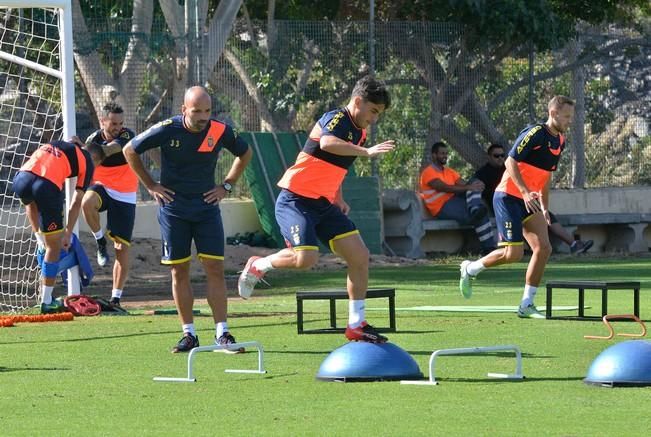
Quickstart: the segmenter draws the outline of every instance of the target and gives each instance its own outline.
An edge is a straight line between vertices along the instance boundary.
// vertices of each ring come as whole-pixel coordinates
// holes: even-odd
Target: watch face
[[[231,192],[232,190],[232,185],[230,183],[226,182],[222,184],[224,185],[223,186],[226,191]]]

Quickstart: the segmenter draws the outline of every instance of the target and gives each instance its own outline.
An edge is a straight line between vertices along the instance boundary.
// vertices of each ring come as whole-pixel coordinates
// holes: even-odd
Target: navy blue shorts
[[[96,184],[91,186],[88,190],[98,195],[100,202],[99,212],[107,211],[107,233],[110,238],[114,240],[129,246],[131,241],[135,221],[136,205],[111,198],[103,185]]]
[[[283,189],[276,200],[275,211],[276,220],[288,247],[298,250],[318,250],[318,240],[335,252],[331,243],[336,240],[359,232],[353,222],[336,206],[324,198],[312,199],[297,195],[287,190]]]
[[[523,199],[515,197],[502,192],[495,192],[493,200],[493,205],[495,213],[496,226],[498,231],[498,246],[515,245],[520,245],[524,243],[523,230],[523,223],[533,215],[527,211]]]
[[[203,200],[203,195],[199,194],[195,197],[183,196],[176,192],[173,202],[167,203],[159,208],[158,219],[160,224],[162,240],[162,264],[178,264],[191,260],[191,245],[193,240],[199,257],[222,260],[224,259],[224,233],[219,205],[210,205]]]
[[[59,189],[57,185],[46,179],[26,171],[19,171],[13,179],[13,191],[20,199],[25,206],[35,201],[39,214],[39,229],[45,234],[59,232],[63,231],[63,213],[65,197],[63,191]]]

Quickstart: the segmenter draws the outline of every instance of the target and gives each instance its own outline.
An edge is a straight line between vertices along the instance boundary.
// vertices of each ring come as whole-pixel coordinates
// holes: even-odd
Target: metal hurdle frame
[[[511,380],[520,380],[524,379],[522,372],[522,356],[520,348],[514,345],[499,345],[497,346],[477,347],[465,348],[443,349],[437,350],[432,353],[429,360],[429,379],[425,381],[401,380],[400,383],[407,385],[439,385],[435,378],[435,362],[437,357],[444,355],[479,354],[500,351],[512,351],[515,353],[516,363],[515,374],[491,373],[486,374],[488,377]]]
[[[210,351],[217,352],[233,350],[241,348],[255,348],[258,352],[258,369],[226,369],[224,373],[242,373],[263,374],[267,373],[264,367],[264,351],[262,345],[256,341],[250,341],[252,342],[235,343],[227,346],[217,345],[201,346],[194,348],[189,352],[187,364],[187,378],[169,377],[154,377],[152,380],[162,382],[197,382],[193,372],[193,366],[196,355],[200,352],[206,352]]]

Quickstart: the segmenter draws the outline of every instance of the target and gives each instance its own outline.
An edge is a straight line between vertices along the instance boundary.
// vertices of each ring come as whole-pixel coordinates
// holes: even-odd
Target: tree
[[[569,43],[576,45],[571,57],[556,63],[537,75],[534,80],[557,78],[610,55],[613,51],[640,45],[649,46],[648,38],[629,36],[594,44],[576,43],[582,23],[622,22],[641,28],[645,27],[634,20],[648,19],[649,4],[642,0],[626,0],[615,2],[608,0],[585,1],[536,0],[532,1],[506,0],[498,2],[470,0],[398,0],[391,2],[377,2],[377,18],[385,23],[378,23],[378,38],[389,53],[389,58],[414,67],[408,77],[401,75],[389,76],[384,70],[378,73],[392,85],[410,83],[415,87],[423,87],[429,91],[429,115],[427,143],[443,138],[467,161],[477,167],[485,160],[484,145],[488,142],[508,142],[501,121],[494,117],[504,103],[530,83],[528,79],[516,80],[486,94],[485,78],[496,73],[507,56],[526,56],[533,51],[559,50]],[[286,127],[292,123],[292,119],[280,120],[283,116],[297,112],[273,111],[273,105],[283,99],[278,87],[270,88],[262,81],[252,80],[255,72],[249,72],[243,64],[238,72],[257,105],[265,126],[271,129]],[[349,20],[368,20],[368,0],[343,0],[330,3],[329,16]],[[457,22],[458,27],[451,26],[447,34],[434,38],[426,38],[428,21]],[[274,1],[268,1],[268,29],[275,29],[274,23]],[[326,47],[311,40],[311,48],[319,52],[319,62],[327,56]],[[292,90],[294,103],[301,102],[299,93],[307,89],[295,86]],[[303,78],[318,71],[306,61]],[[581,165],[577,160],[575,183],[582,184]],[[305,11],[285,5],[285,13],[300,13]],[[396,20],[412,21],[409,26],[393,25]],[[333,76],[344,79],[345,75],[335,69],[330,71]],[[574,90],[580,87],[581,75],[575,75]],[[273,70],[272,59],[263,67],[271,74]],[[258,34],[264,39],[264,30],[256,29]],[[254,69],[259,70],[261,63],[254,63]],[[259,7],[255,10],[260,14],[266,9]],[[423,159],[430,155],[424,148]],[[423,31],[414,31],[420,25]],[[543,100],[552,96],[543,94]],[[343,27],[334,30],[341,33]],[[535,117],[545,114],[529,114]]]
[[[108,100],[114,100],[123,106],[125,113],[125,124],[129,126],[139,126],[138,114],[144,84],[148,76],[147,72],[152,68],[163,71],[165,66],[151,62],[150,41],[155,3],[149,0],[133,0],[131,7],[131,25],[128,44],[121,59],[111,58],[110,62],[121,67],[113,71],[105,66],[86,23],[81,2],[87,11],[98,6],[88,0],[73,0],[73,29],[75,36],[75,59],[84,87],[97,114]],[[221,1],[215,9],[211,10],[205,0],[185,0],[185,8],[176,0],[160,0],[160,6],[167,26],[173,37],[173,50],[165,54],[172,71],[163,93],[158,96],[158,103],[153,107],[156,112],[165,96],[171,95],[174,108],[179,108],[182,102],[183,93],[187,86],[196,82],[196,77],[205,77],[214,67],[220,56],[243,0]],[[199,23],[201,30],[206,25],[204,39],[209,46],[208,55],[203,60],[204,71],[190,77],[188,73],[193,63],[192,38],[187,37],[193,33],[193,23]],[[194,16],[195,9],[189,6],[197,3],[199,14]],[[140,116],[140,120],[153,118]],[[208,16],[209,11],[213,13],[212,18]],[[102,10],[98,13],[107,13]]]

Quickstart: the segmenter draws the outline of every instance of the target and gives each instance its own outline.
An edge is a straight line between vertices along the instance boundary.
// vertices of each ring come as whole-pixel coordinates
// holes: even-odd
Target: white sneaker
[[[517,313],[518,317],[523,318],[545,319],[547,317],[538,311],[534,304],[531,304],[524,308],[520,306]]]
[[[249,259],[239,277],[238,282],[238,293],[242,298],[247,299],[251,296],[255,287],[264,277],[265,273],[260,271],[253,266],[254,262],[262,257],[256,256],[249,257]]]

